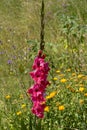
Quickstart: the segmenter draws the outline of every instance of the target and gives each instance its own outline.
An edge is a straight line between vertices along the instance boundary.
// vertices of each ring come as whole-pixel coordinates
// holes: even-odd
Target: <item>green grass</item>
[[[48,61],[51,69],[48,78],[51,84],[47,89],[46,94],[48,97],[52,91],[57,93],[51,98],[47,100],[47,105],[49,108],[49,112],[45,112],[45,117],[41,120],[37,119],[31,112],[32,103],[31,103],[30,98],[26,93],[27,89],[33,84],[33,82],[28,73],[32,70],[33,61],[39,49],[40,37],[40,18],[41,0],[36,1],[32,0],[28,1],[29,0],[1,0],[0,3],[0,93],[1,91],[0,98],[0,130],[83,130],[87,129],[87,84],[87,44],[86,40],[87,30],[87,19],[86,14],[87,7],[86,0],[77,0],[79,1],[73,0],[63,0],[45,1],[45,48],[44,52],[46,55],[46,61]],[[59,106],[64,105],[64,110],[59,110]],[[60,79],[67,79],[67,81],[63,83]],[[57,80],[54,80],[56,76]],[[58,70],[61,72],[56,72]]]

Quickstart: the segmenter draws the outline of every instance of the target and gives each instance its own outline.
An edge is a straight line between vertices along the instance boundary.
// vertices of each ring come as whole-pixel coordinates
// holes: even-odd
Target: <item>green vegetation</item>
[[[51,83],[51,84],[47,89],[46,95],[47,103],[47,107],[45,110],[45,116],[43,120],[38,119],[32,115],[31,110],[32,103],[31,103],[30,98],[26,93],[27,89],[31,86],[33,82],[30,77],[29,73],[32,69],[32,64],[35,57],[39,49],[40,37],[40,18],[41,0],[0,0],[0,94],[0,130],[87,130],[87,40],[87,0],[45,0],[45,48],[44,53],[47,55],[46,59],[49,63],[51,69],[48,77]]]

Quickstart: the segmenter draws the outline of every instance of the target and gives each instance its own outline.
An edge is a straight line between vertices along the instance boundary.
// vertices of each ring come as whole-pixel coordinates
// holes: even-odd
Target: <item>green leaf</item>
[[[24,122],[24,119],[21,119],[21,130],[27,130],[27,128]]]

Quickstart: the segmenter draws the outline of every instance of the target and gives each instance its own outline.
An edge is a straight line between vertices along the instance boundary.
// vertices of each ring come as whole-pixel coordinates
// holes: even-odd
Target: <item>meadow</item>
[[[38,51],[40,47],[40,20],[41,4],[41,0],[0,0],[0,130],[87,130],[87,0],[45,0],[45,48],[43,53],[46,54],[46,61],[49,62],[50,70],[48,77],[50,83],[47,87],[45,96],[46,100],[46,106],[44,110],[44,118],[42,119],[37,118],[31,111],[32,103],[30,97],[27,93],[28,88],[32,87],[33,81],[28,73],[32,71],[32,66],[34,59],[37,55]]]

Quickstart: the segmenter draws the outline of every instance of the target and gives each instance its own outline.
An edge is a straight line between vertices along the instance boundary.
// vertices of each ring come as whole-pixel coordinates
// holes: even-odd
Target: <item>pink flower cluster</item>
[[[44,117],[44,108],[46,107],[45,92],[46,88],[49,83],[49,81],[47,81],[47,76],[50,69],[47,62],[44,61],[45,57],[46,56],[42,55],[42,51],[39,51],[38,55],[35,59],[33,65],[33,70],[34,71],[30,72],[30,75],[34,81],[34,85],[30,88],[29,87],[28,92],[31,96],[31,99],[33,103],[32,112],[32,113],[36,115],[37,117],[42,118]]]

